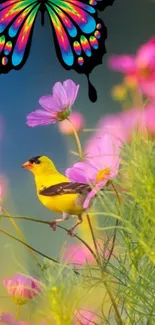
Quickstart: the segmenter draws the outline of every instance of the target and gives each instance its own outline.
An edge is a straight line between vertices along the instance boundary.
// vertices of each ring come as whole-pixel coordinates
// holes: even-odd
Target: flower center
[[[62,121],[66,119],[67,119],[71,112],[71,108],[69,107],[65,109],[61,112],[58,112],[57,115],[57,119],[58,121]]]
[[[106,177],[106,176],[110,175],[110,169],[108,168],[104,168],[106,169],[100,170],[98,171],[96,177],[96,181],[97,183],[103,181]]]

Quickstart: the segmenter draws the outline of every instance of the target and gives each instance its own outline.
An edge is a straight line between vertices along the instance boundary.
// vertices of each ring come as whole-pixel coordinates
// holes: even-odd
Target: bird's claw
[[[74,233],[72,228],[68,230],[67,233],[69,235],[72,237],[73,237],[77,234]]]
[[[54,231],[56,231],[57,224],[55,220],[54,220],[50,222],[49,225],[53,230]]]

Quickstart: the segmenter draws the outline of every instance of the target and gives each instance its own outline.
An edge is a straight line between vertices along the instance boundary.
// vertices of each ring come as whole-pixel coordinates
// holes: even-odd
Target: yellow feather
[[[49,158],[45,156],[42,156],[39,158],[40,162],[39,164],[33,164],[28,168],[29,167],[25,167],[30,170],[33,173],[36,185],[36,188],[38,197],[42,204],[51,210],[58,213],[62,213],[65,212],[71,215],[80,215],[82,214],[84,210],[81,203],[83,203],[85,197],[84,196],[80,203],[78,199],[80,194],[79,193],[71,194],[64,194],[52,196],[48,196],[40,195],[39,192],[40,191],[53,185],[56,185],[64,182],[68,182],[69,181],[67,177],[62,174],[58,172],[54,164]]]

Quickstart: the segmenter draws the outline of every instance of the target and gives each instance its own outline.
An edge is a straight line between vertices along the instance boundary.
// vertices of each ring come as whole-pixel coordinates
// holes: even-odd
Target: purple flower
[[[54,87],[53,88],[53,94],[51,95],[47,95],[40,98],[39,102],[43,109],[40,109],[30,113],[27,117],[27,124],[32,127],[34,127],[38,125],[47,125],[52,123],[56,123],[58,121],[62,121],[66,119],[70,114],[71,112],[71,108],[75,101],[78,93],[79,87],[79,85],[76,85],[71,79],[64,81],[63,83],[59,82],[55,83]]]
[[[40,290],[39,280],[38,280],[35,278],[27,276],[20,274],[16,274],[12,277],[3,279],[3,283],[7,290],[9,295],[12,296],[13,300],[18,304],[22,304],[21,305],[26,303],[34,297],[39,294]]]
[[[119,159],[120,147],[118,146],[118,142],[112,135],[107,133],[100,138],[93,139],[93,145],[89,152],[87,152],[87,158],[82,162],[75,163],[72,168],[68,168],[66,171],[66,174],[70,181],[82,183],[91,184],[92,186],[92,190],[88,195],[83,206],[86,210],[89,206],[90,200],[103,188],[107,181],[116,177],[118,173],[120,157]]]

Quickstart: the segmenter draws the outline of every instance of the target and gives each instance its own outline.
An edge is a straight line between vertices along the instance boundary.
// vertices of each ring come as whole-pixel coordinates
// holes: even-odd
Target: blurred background
[[[40,155],[46,155],[52,158],[59,169],[63,172],[71,163],[74,158],[68,151],[75,147],[73,139],[63,136],[59,131],[57,125],[53,125],[42,127],[31,128],[26,125],[26,115],[30,112],[39,108],[38,100],[43,95],[50,93],[55,82],[59,81],[63,81],[70,78],[76,83],[80,84],[80,90],[74,108],[80,111],[85,116],[86,122],[86,128],[95,127],[97,121],[105,114],[115,112],[120,110],[119,104],[113,101],[110,94],[111,87],[119,82],[119,75],[109,70],[107,66],[107,59],[112,54],[135,53],[138,47],[155,34],[155,2],[148,0],[125,1],[121,0],[116,0],[113,6],[108,8],[103,12],[99,12],[99,17],[103,19],[108,29],[108,38],[106,42],[107,53],[103,59],[103,64],[95,68],[90,77],[98,92],[98,101],[95,103],[91,103],[88,98],[87,81],[85,75],[79,75],[73,71],[65,71],[58,62],[53,44],[51,27],[47,16],[44,28],[41,27],[40,21],[40,17],[38,16],[35,26],[31,51],[26,64],[20,71],[12,71],[6,75],[0,75],[0,87],[1,91],[0,98],[0,180],[4,186],[4,206],[11,214],[29,216],[49,220],[56,216],[42,206],[36,197],[36,193],[33,178],[31,174],[21,168],[21,164],[33,156]],[[38,224],[28,223],[25,221],[17,223],[24,233],[27,240],[32,246],[53,257],[57,257],[65,241],[71,241],[65,233],[58,229],[56,233],[46,226]],[[26,249],[3,235],[0,235],[0,260],[4,262],[1,265],[1,277],[6,276],[6,268],[8,274],[13,273],[13,266],[16,271],[22,266],[18,264],[21,256],[25,256],[25,266],[23,263],[23,268],[32,267],[26,253]],[[15,233],[9,221],[2,220],[2,226],[5,226],[10,232]],[[85,134],[81,138],[83,142],[89,134]],[[66,222],[67,226],[72,223]]]

